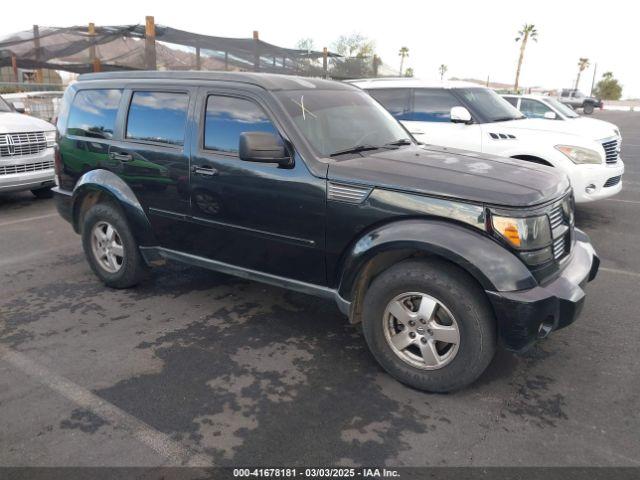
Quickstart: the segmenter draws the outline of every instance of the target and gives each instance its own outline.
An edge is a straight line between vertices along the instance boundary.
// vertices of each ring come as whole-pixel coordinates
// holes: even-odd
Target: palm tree
[[[448,70],[448,69],[447,65],[443,64],[441,64],[439,68],[439,70],[441,81],[442,81],[444,76]]]
[[[587,58],[582,57],[580,58],[579,59],[578,66],[579,68],[576,81],[575,87],[576,91],[578,89],[581,73],[585,70],[590,66],[589,59]]]
[[[405,58],[409,56],[409,51],[408,47],[401,47],[399,51],[399,56],[401,57],[401,61],[400,66],[399,75],[402,76],[404,61]]]
[[[525,50],[529,39],[537,42],[538,33],[536,29],[534,24],[524,24],[522,28],[518,33],[518,35],[515,40],[516,42],[521,41],[519,58],[518,60],[514,89],[517,94],[519,88],[519,79]]]

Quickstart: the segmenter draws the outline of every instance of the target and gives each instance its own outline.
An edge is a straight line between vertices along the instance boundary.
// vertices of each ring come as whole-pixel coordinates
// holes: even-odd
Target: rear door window
[[[184,144],[189,98],[187,93],[177,92],[135,91],[132,97],[127,120],[126,139],[180,146]]]
[[[518,98],[516,97],[502,97],[513,106],[517,108]]]
[[[368,93],[381,104],[398,120],[411,120],[410,115],[410,109],[411,89],[405,88],[400,89],[374,89],[368,90]]]
[[[102,139],[112,139],[114,133],[117,113],[122,94],[122,90],[118,89],[102,89],[98,90],[82,90],[77,93],[74,99],[69,112],[69,118],[67,126],[67,134],[72,135]]]
[[[416,89],[414,92],[414,102],[413,111],[410,119],[414,121],[433,122],[450,122],[450,111],[452,107],[460,106],[461,102],[451,93],[447,90],[443,89]]]
[[[231,155],[237,155],[238,151],[240,135],[245,132],[264,132],[278,134],[277,130],[263,109],[253,101],[241,98],[215,95],[210,95],[207,99],[204,130],[204,148]]]

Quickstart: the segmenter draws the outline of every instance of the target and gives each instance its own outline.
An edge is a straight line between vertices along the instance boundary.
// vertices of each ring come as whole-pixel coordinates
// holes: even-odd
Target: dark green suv
[[[586,235],[574,227],[574,203],[568,179],[553,169],[527,162],[418,144],[386,110],[365,93],[352,86],[324,80],[247,73],[135,72],[85,75],[65,92],[58,124],[59,146],[56,163],[59,186],[55,189],[59,211],[82,237],[84,249],[93,271],[109,286],[122,289],[137,284],[149,268],[171,259],[332,299],[352,323],[362,322],[367,343],[380,365],[402,382],[427,391],[450,391],[473,383],[492,360],[499,338],[508,349],[522,351],[550,332],[574,322],[584,302],[584,285],[596,275],[599,262]]]

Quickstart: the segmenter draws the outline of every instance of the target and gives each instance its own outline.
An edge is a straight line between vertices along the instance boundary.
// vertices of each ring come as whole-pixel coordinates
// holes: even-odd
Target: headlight
[[[53,131],[49,131],[45,132],[45,137],[47,145],[47,147],[52,147],[55,145],[56,139],[56,132],[55,130]]]
[[[556,145],[555,148],[565,155],[575,164],[601,164],[603,160],[601,154],[594,150],[575,146],[563,145]]]
[[[519,250],[530,250],[539,249],[543,247],[548,247],[551,242],[551,232],[549,220],[546,215],[531,217],[516,218],[493,215],[491,217],[493,230],[511,245]]]

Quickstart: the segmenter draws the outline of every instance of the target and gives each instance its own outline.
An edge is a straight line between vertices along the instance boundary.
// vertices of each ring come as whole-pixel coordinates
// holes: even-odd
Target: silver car
[[[45,198],[52,196],[50,189],[55,183],[54,161],[55,127],[51,124],[43,120],[23,114],[17,113],[4,99],[0,98],[0,194],[12,191],[30,190],[36,197]]]

